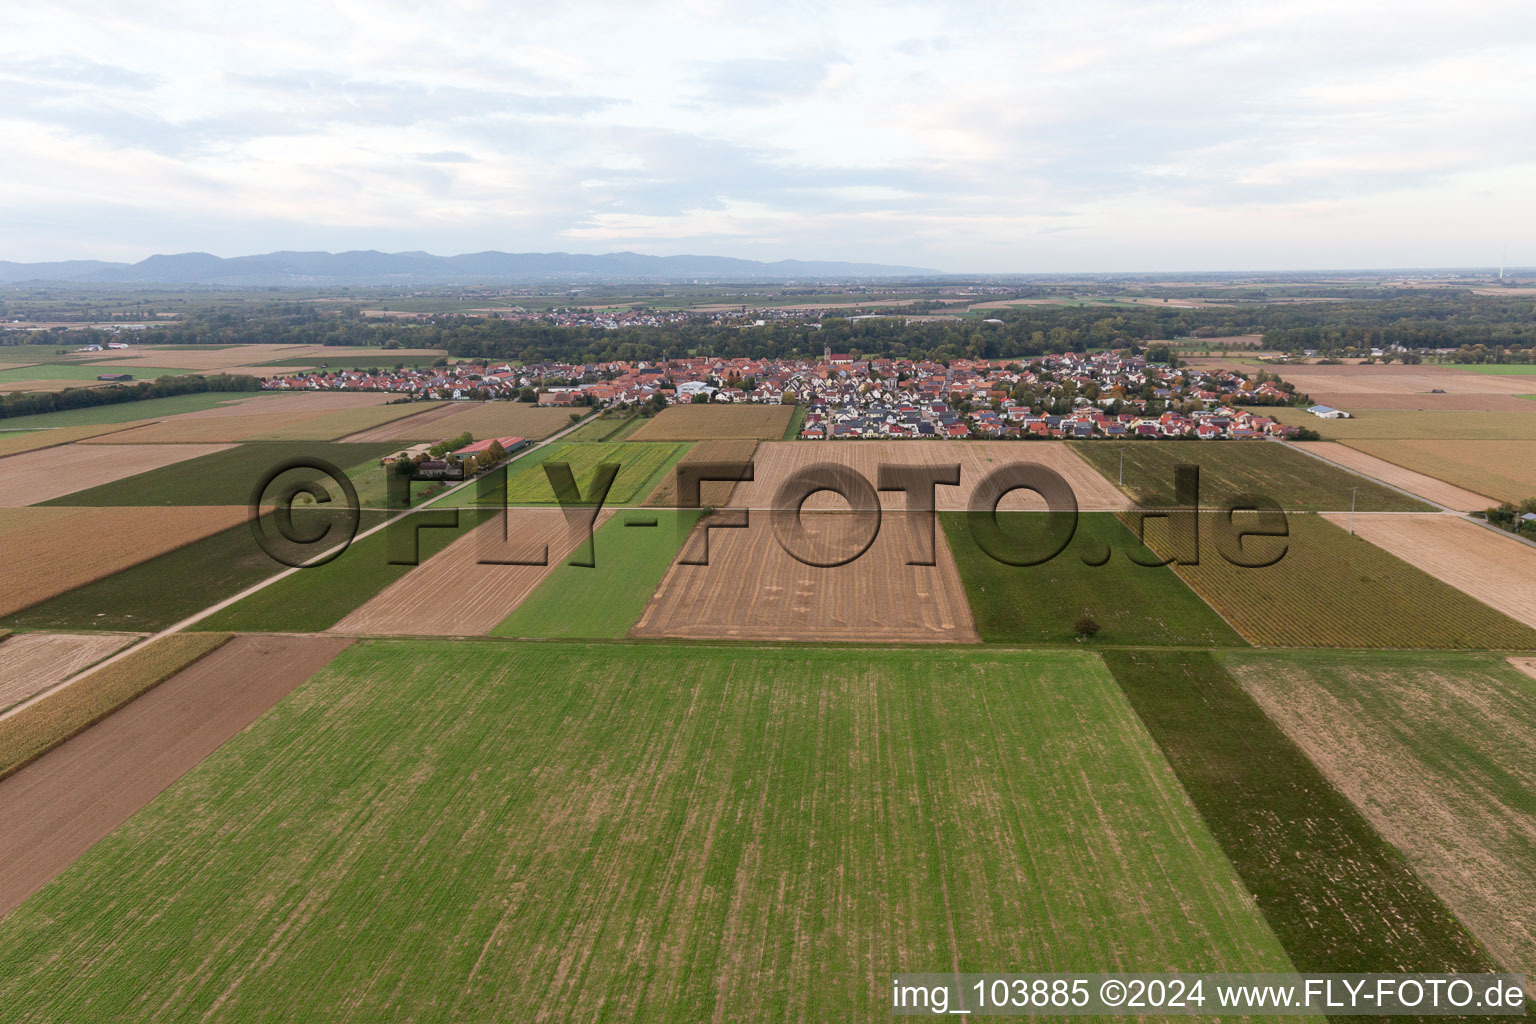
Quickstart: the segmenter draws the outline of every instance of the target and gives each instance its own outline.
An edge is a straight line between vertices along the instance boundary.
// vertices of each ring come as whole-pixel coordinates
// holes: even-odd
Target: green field
[[[1433,649],[1536,649],[1536,632],[1318,515],[1300,514],[1287,516],[1288,538],[1250,538],[1243,550],[1261,556],[1286,548],[1276,564],[1258,569],[1234,564],[1219,553],[1216,512],[1202,515],[1200,564],[1175,566],[1175,571],[1252,643],[1267,646]]]
[[[1180,463],[1200,466],[1200,501],[1202,508],[1221,509],[1245,494],[1267,496],[1288,511],[1347,511],[1351,504],[1351,488],[1358,487],[1358,511],[1433,511],[1429,505],[1278,443],[1254,441],[1204,442],[1090,442],[1073,443],[1073,448],[1111,482],[1119,480],[1122,451],[1124,460],[1124,491],[1145,508],[1174,505],[1174,467]]]
[[[116,369],[111,364],[91,365],[68,363],[48,363],[0,371],[0,382],[15,382],[39,380],[75,380],[94,383],[99,375],[121,372],[130,373],[135,381],[149,380],[166,375],[182,375],[194,372],[187,369],[159,368],[136,365],[130,369]]]
[[[628,504],[648,494],[660,479],[691,446],[686,443],[642,443],[638,442],[570,443],[562,442],[538,450],[531,459],[520,459],[511,469],[507,490],[507,502],[512,505],[555,504],[556,498],[542,466],[544,462],[568,462],[583,499],[587,496],[598,465],[604,462],[618,463],[620,468],[606,499],[606,505]]]
[[[1536,364],[1452,364],[1452,368],[1464,371],[1488,375],[1536,375]]]
[[[978,546],[968,526],[968,512],[945,512],[941,516],[949,546],[959,570],[978,630],[985,641],[1030,644],[1079,643],[1073,624],[1086,610],[1102,627],[1092,644],[1230,646],[1244,646],[1244,640],[1168,568],[1133,564],[1127,553],[1134,551],[1144,562],[1157,560],[1112,513],[1081,513],[1073,540],[1062,554],[1042,565],[1026,567],[1007,565],[992,558]],[[1044,513],[1004,512],[998,516],[1005,534],[1027,535],[1031,530],[1044,531]],[[1086,565],[1084,558],[1098,562],[1108,550],[1110,558],[1101,565]]]
[[[643,1021],[876,1019],[889,1013],[888,973],[898,970],[1289,970],[1291,965],[1110,676],[1096,659],[1073,652],[969,652],[682,647],[411,641],[361,642],[217,752],[0,923],[0,1002],[11,1021],[188,1019],[528,1021],[550,1006],[561,1019]]]
[[[1529,837],[1536,832],[1536,769],[1529,755],[1536,723],[1536,684],[1501,657],[1484,654],[1313,653],[1306,654],[1237,653],[1222,659],[1243,686],[1382,835],[1403,851],[1412,867],[1507,968],[1530,975],[1536,967],[1536,935],[1530,930],[1528,910],[1536,899],[1536,864]]]
[[[249,525],[243,523],[72,590],[1,619],[12,628],[73,630],[80,629],[139,631],[161,630],[286,568],[258,548]],[[382,520],[382,512],[363,511],[359,529],[364,531]],[[295,510],[295,523],[302,529],[310,529],[301,510]]]
[[[301,457],[316,457],[343,469],[396,452],[399,446],[393,443],[348,443],[305,441],[283,442],[251,442],[74,493],[42,504],[66,506],[149,506],[246,505],[254,488],[267,473],[289,460]],[[344,500],[337,487],[329,486],[335,501]]]
[[[1488,971],[1496,969],[1488,954],[1407,864],[1268,717],[1209,652],[1115,650],[1103,655],[1143,723],[1161,746],[1176,775],[1299,969],[1321,972]]]
[[[1428,411],[1415,410],[1349,409],[1352,415],[1349,419],[1322,420],[1301,409],[1276,409],[1273,414],[1283,422],[1316,430],[1325,440],[1378,439],[1502,440],[1536,440],[1536,412]]]
[[[493,630],[493,634],[514,637],[594,638],[619,638],[627,635],[678,552],[686,531],[696,522],[702,512],[690,510],[648,510],[644,512],[619,511],[594,533],[593,567],[572,566],[569,559],[557,566],[515,611]],[[655,520],[657,526],[627,525]]]
[[[808,414],[809,406],[802,404],[797,404],[781,440],[789,441],[796,440]]]
[[[590,419],[561,440],[569,442],[601,442],[622,440],[645,422],[645,418],[637,415],[627,416],[601,416]]]
[[[123,423],[144,419],[165,418],[179,413],[203,410],[259,396],[256,392],[204,392],[157,399],[112,404],[48,413],[0,419],[0,427],[7,430],[100,425]]]
[[[191,627],[200,630],[244,632],[323,632],[416,566],[407,564],[391,564],[392,552],[399,551],[394,537],[408,537],[417,524],[428,521],[421,513],[412,513],[372,535],[355,541],[340,556],[321,566],[304,568],[220,611]],[[464,509],[459,511],[458,528],[423,528],[417,531],[417,556],[423,563],[493,515],[490,509]]]

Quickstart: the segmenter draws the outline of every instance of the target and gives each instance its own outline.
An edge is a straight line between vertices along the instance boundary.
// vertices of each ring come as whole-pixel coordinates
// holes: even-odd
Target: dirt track
[[[583,528],[571,529],[561,509],[509,509],[506,524],[507,543],[502,542],[502,521],[497,517],[470,532],[433,558],[421,564],[333,626],[331,631],[344,634],[441,635],[484,635],[506,618],[585,536]],[[548,565],[479,565],[480,558],[508,558],[523,545],[548,545]],[[606,520],[611,511],[600,512],[594,530]]]
[[[179,462],[224,450],[232,446],[224,444],[151,445],[98,446],[71,444],[11,456],[4,462],[4,487],[0,489],[0,506],[17,507],[35,504]]]
[[[351,641],[337,637],[240,636],[0,783],[0,865],[0,915],[5,915],[139,809],[336,656]]]
[[[1131,501],[1063,442],[1047,441],[1032,442],[942,441],[888,441],[769,442],[760,445],[754,457],[755,481],[737,485],[731,499],[731,507],[768,508],[779,485],[797,470],[821,462],[836,462],[856,469],[874,488],[880,463],[930,465],[956,463],[961,465],[960,486],[937,486],[934,493],[938,509],[964,509],[976,485],[989,473],[1008,463],[1039,463],[1061,474],[1073,488],[1080,510],[1120,510],[1130,508]],[[1005,510],[1044,509],[1044,504],[1029,492],[1015,491],[998,506]],[[834,494],[820,493],[805,503],[806,510],[845,510],[848,505]],[[906,496],[900,491],[879,492],[882,507],[894,510],[905,508]]]
[[[673,564],[632,631],[632,636],[809,641],[971,643],[979,641],[961,580],[941,529],[935,524],[936,566],[905,565],[912,552],[912,519],[903,513],[885,513],[873,545],[860,557],[845,565],[828,568],[805,565],[785,551],[776,538],[769,513],[756,511],[746,529],[711,530],[708,566]],[[854,517],[835,513],[806,513],[801,519],[824,552],[848,550]],[[696,552],[697,531],[685,549],[685,556]]]
[[[1536,629],[1536,549],[1455,516],[1441,515],[1364,514],[1355,516],[1355,533],[1414,566],[1520,622]],[[1326,513],[1324,517],[1347,529],[1349,517],[1347,513]]]
[[[122,648],[134,639],[134,635],[117,633],[75,634],[39,632],[12,636],[0,644],[0,711],[29,698]]]
[[[1466,512],[1487,509],[1497,505],[1498,501],[1386,461],[1336,442],[1298,442],[1297,447],[1343,467],[1363,474],[1450,508]]]

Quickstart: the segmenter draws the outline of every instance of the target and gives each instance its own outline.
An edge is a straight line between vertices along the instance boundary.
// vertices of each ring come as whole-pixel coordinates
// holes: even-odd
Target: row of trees
[[[249,376],[220,374],[208,376],[195,375],[163,376],[156,380],[91,388],[69,388],[56,392],[27,392],[4,395],[0,400],[0,418],[9,418],[206,392],[245,392],[259,390],[261,381]]]

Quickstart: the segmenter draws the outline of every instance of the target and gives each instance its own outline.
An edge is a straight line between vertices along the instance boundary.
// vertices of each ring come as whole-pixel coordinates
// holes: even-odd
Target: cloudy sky
[[[1536,16],[1528,0],[1238,3],[1094,2],[735,4],[690,0],[526,4],[373,0],[264,0],[259,4],[55,0],[6,6],[0,20],[0,259],[139,259],[156,252],[208,251],[225,257],[275,249],[703,253],[746,257],[872,260],[963,271],[1192,270],[1536,264]]]

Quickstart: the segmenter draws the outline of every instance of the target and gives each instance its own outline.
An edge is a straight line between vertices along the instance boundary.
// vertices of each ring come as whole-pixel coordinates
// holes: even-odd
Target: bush
[[[1090,613],[1085,610],[1074,622],[1073,627],[1074,633],[1081,639],[1091,639],[1100,632],[1101,626]]]

